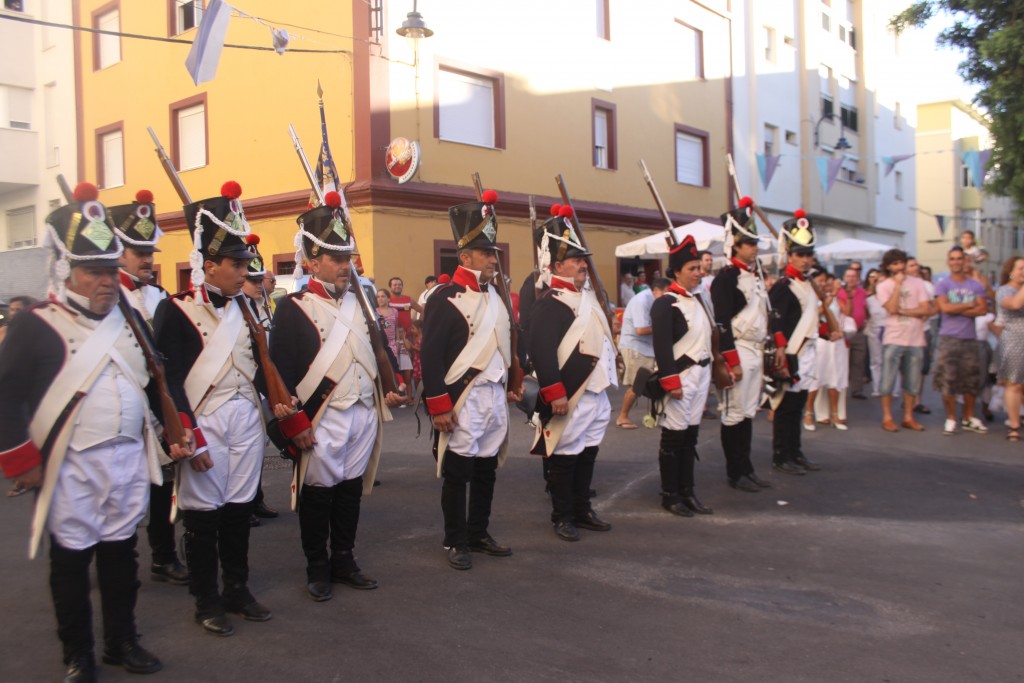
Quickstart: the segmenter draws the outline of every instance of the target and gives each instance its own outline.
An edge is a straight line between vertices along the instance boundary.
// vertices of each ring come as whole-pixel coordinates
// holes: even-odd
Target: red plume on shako
[[[324,197],[324,201],[325,205],[333,208],[337,208],[341,206],[341,197],[339,193],[335,191],[331,191],[326,193]]]
[[[135,198],[138,203],[143,204],[151,204],[154,200],[154,196],[152,192],[146,189],[140,189],[136,194]]]
[[[558,215],[563,218],[571,218],[575,215],[572,207],[568,205],[565,205],[560,207]]]
[[[74,188],[73,195],[74,200],[80,203],[84,203],[97,200],[99,195],[98,188],[93,184],[85,182],[81,182]]]
[[[805,210],[801,209],[797,209],[794,213],[794,217],[798,219],[807,217],[806,216],[806,214]]]
[[[260,237],[256,234],[251,234],[246,237],[246,243],[250,245],[258,245],[260,242]]]
[[[550,209],[550,215],[554,217],[559,216],[559,212],[561,208],[561,204],[553,204]]]
[[[487,204],[495,204],[498,200],[498,194],[494,189],[490,189],[484,191],[481,196],[483,202]]]
[[[236,199],[242,195],[242,188],[238,182],[232,180],[224,183],[221,188],[221,195],[230,199]]]

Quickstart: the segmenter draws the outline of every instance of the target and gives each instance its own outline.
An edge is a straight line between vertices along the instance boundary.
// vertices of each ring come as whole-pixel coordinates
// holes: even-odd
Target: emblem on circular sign
[[[399,136],[392,140],[386,149],[385,160],[388,173],[400,183],[405,183],[413,177],[418,169],[420,152],[418,143]]]

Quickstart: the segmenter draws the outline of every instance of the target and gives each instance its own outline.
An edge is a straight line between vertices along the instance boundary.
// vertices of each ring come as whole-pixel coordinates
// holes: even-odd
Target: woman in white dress
[[[813,406],[814,418],[819,424],[830,425],[843,432],[848,429],[846,422],[846,396],[849,379],[849,351],[845,336],[835,341],[830,341],[827,335],[820,335],[817,341],[818,387],[813,403],[809,395],[808,404],[809,408]],[[828,294],[827,305],[844,333],[853,321],[851,315],[852,304],[848,301],[844,304],[836,296],[842,282],[831,274],[826,272],[824,289]]]
[[[876,286],[885,276],[876,269],[871,269],[868,273],[865,281],[867,316],[864,332],[867,341],[869,356],[869,364],[872,386],[872,397],[880,396],[880,389],[882,366],[882,336],[884,331],[886,316],[886,311],[875,295]]]

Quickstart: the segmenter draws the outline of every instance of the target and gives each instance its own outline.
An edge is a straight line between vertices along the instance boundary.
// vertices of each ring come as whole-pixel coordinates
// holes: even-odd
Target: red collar
[[[791,264],[787,264],[785,271],[785,276],[802,281],[806,280],[806,276],[793,266]]]
[[[692,297],[693,295],[688,291],[682,287],[676,282],[672,282],[669,287],[667,291],[680,295],[684,297]]]
[[[573,281],[568,280],[564,278],[552,274],[550,287],[553,289],[560,289],[574,292],[578,291]]]
[[[452,278],[452,282],[473,291],[477,292],[481,292],[478,275],[472,271],[460,265],[453,274]]]
[[[134,291],[138,288],[138,284],[128,273],[123,270],[119,270],[120,284],[130,291]]]
[[[325,299],[330,300],[334,298],[325,288],[322,282],[312,277],[310,277],[308,281],[307,290],[312,293]]]
[[[744,271],[749,271],[750,267],[742,261],[736,258],[731,258],[731,263],[738,268]]]

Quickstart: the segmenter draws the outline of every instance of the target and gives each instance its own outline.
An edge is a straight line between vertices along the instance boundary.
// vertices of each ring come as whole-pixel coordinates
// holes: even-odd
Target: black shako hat
[[[814,230],[810,220],[803,209],[799,209],[794,212],[794,218],[788,220],[783,223],[783,229],[779,239],[786,241],[786,253],[792,253],[805,255],[814,253],[815,237]]]
[[[745,196],[740,199],[738,207],[721,215],[720,219],[726,231],[726,240],[731,239],[731,243],[735,244],[750,243],[757,244],[759,240],[755,221],[753,217],[753,202],[751,198]]]
[[[145,189],[137,191],[134,203],[108,207],[108,212],[116,235],[126,247],[142,253],[151,253],[161,251],[155,246],[163,234],[155,220],[155,209],[153,193]]]
[[[550,210],[552,217],[543,223],[534,235],[535,243],[540,253],[542,265],[550,266],[551,263],[573,257],[588,256],[592,254],[584,248],[572,223],[573,211],[572,206],[555,204]]]
[[[482,193],[482,201],[457,205],[449,208],[449,214],[450,222],[457,249],[484,249],[496,251],[502,251],[496,244],[497,232],[497,223],[494,206],[498,200],[497,192],[493,190],[487,190]]]
[[[327,251],[338,253],[355,254],[355,246],[349,221],[341,204],[341,196],[336,190],[324,194],[324,204],[303,213],[296,219],[299,227],[295,240],[297,250],[307,259],[312,259]]]
[[[687,235],[678,245],[670,250],[669,255],[667,273],[674,277],[675,273],[687,263],[701,258],[695,241],[692,235]]]
[[[47,245],[55,251],[56,278],[62,281],[67,278],[73,266],[119,267],[118,261],[123,253],[123,245],[114,232],[106,207],[98,201],[98,188],[91,183],[79,183],[74,189],[72,202],[53,211],[46,218],[48,233]],[[58,264],[65,263],[66,267]]]

